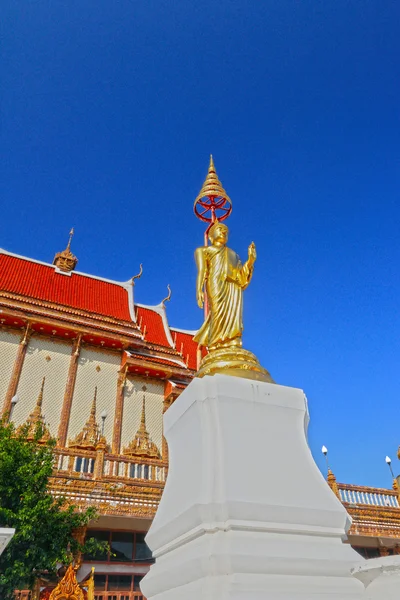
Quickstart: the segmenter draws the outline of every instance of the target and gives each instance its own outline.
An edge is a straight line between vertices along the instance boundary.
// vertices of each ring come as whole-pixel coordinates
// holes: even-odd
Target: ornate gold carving
[[[72,228],[69,235],[69,240],[67,246],[65,250],[61,252],[56,254],[54,258],[53,263],[58,269],[65,272],[69,272],[75,269],[78,262],[77,257],[71,252],[70,247],[72,238],[74,233],[74,229]]]
[[[155,443],[151,441],[149,434],[146,428],[145,405],[145,396],[146,386],[142,386],[143,394],[141,420],[140,426],[134,438],[127,447],[123,448],[123,454],[129,456],[142,457],[161,458],[160,453]]]
[[[34,438],[39,424],[43,427],[43,435],[39,441],[43,443],[47,442],[51,437],[50,433],[44,421],[42,413],[43,394],[44,390],[45,381],[45,377],[43,377],[42,383],[39,395],[37,399],[36,405],[33,411],[29,416],[25,424],[29,425],[28,426],[27,440],[32,441]],[[24,425],[21,425],[17,430],[18,433],[23,429]]]
[[[68,568],[63,578],[52,592],[50,595],[49,600],[85,600],[83,591],[79,585],[76,578],[76,573],[74,568],[71,564]]]

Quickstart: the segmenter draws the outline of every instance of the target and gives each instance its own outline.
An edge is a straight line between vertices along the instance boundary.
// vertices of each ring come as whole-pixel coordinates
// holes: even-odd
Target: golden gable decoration
[[[127,447],[123,448],[123,454],[132,457],[142,457],[160,459],[161,456],[156,444],[151,439],[146,427],[145,398],[146,386],[142,387],[143,394],[142,407],[141,420],[139,428],[134,438]]]
[[[106,447],[106,439],[101,435],[99,427],[96,420],[97,387],[96,385],[95,389],[94,396],[88,421],[86,423],[81,431],[73,440],[69,440],[68,445],[69,448],[73,448],[87,450],[95,450],[100,443]]]
[[[44,394],[45,377],[43,377],[40,392],[38,397],[36,403],[35,407],[33,411],[29,416],[24,425],[19,426],[16,432],[20,434],[25,425],[28,425],[28,429],[27,440],[31,442],[34,438],[39,424],[43,429],[43,434],[39,442],[44,443],[48,441],[51,437],[50,431],[46,425],[42,414],[43,392]]]
[[[77,581],[74,566],[73,568],[72,563],[68,568],[63,578],[52,592],[50,595],[49,600],[85,600],[85,596],[83,591]]]

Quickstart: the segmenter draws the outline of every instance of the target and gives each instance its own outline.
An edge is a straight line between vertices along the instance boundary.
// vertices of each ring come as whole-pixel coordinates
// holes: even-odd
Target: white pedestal
[[[321,475],[311,455],[306,438],[308,414],[305,396],[302,390],[233,377],[217,375],[194,380],[165,415],[165,435],[169,445],[170,469],[162,500],[146,540],[157,559],[142,583],[142,591],[149,600],[281,600],[308,599],[353,600],[364,597],[364,585],[350,575],[350,568],[361,560],[358,554],[342,541],[350,524],[348,515]]]
[[[364,562],[357,566],[353,571],[353,576],[361,581],[364,585],[366,589],[365,596],[365,600],[398,600],[400,587],[400,555],[371,559]]]
[[[15,532],[15,528],[0,528],[0,555],[1,555],[11,540]]]

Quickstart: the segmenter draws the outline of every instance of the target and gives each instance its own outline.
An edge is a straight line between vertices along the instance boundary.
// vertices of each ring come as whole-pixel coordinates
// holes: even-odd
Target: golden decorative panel
[[[2,407],[11,377],[13,368],[17,354],[18,346],[23,332],[20,333],[8,332],[4,330],[0,330],[0,399]]]
[[[121,449],[128,446],[133,439],[140,426],[141,420],[143,392],[142,389],[144,385],[146,386],[145,399],[145,412],[146,428],[149,433],[151,439],[156,445],[159,451],[162,452],[162,437],[163,431],[162,422],[164,390],[164,384],[155,380],[144,378],[137,377],[133,378],[127,378],[124,390],[124,407],[122,423],[122,430]]]
[[[43,377],[47,377],[43,396],[42,409],[42,414],[52,436],[57,435],[65,389],[67,380],[72,344],[41,337],[32,337],[28,346],[17,391],[19,400],[14,409],[12,419],[16,425],[23,424],[34,410],[42,382]],[[49,355],[51,360],[46,360]]]
[[[102,423],[101,415],[104,410],[108,413],[105,421],[104,434],[109,444],[112,439],[118,376],[121,358],[119,354],[83,347],[78,360],[78,367],[74,393],[72,401],[70,420],[67,438],[74,439],[82,430],[90,413],[96,386],[97,390],[96,410],[97,420],[101,430]]]

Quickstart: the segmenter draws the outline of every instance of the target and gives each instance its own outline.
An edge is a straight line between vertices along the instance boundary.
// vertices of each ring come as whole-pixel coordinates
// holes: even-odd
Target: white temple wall
[[[18,348],[22,333],[10,332],[4,330],[0,330],[0,396],[1,406],[2,406],[7,392],[11,377],[13,368],[17,354]]]
[[[118,376],[121,360],[121,354],[83,347],[80,352],[74,393],[72,403],[67,440],[72,439],[81,431],[89,416],[96,385],[97,389],[96,419],[101,428],[101,414],[104,409],[107,413],[104,432],[107,442],[111,445],[113,428],[116,398]]]
[[[159,381],[135,376],[134,378],[127,378],[124,391],[124,407],[122,423],[121,450],[128,445],[135,435],[138,429],[140,424],[143,394],[142,388],[145,384],[146,388],[145,396],[146,400],[145,404],[146,410],[146,427],[152,440],[157,446],[161,454],[162,450],[163,416],[164,383]]]
[[[17,426],[24,423],[34,408],[40,391],[43,377],[46,377],[42,408],[42,413],[52,435],[57,436],[66,384],[72,349],[72,343],[32,336],[29,342],[17,390],[19,400],[14,409],[12,419]]]

